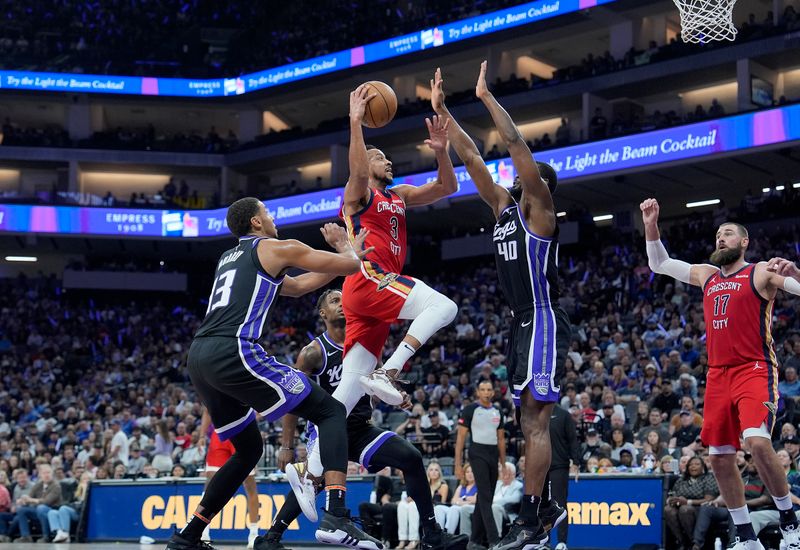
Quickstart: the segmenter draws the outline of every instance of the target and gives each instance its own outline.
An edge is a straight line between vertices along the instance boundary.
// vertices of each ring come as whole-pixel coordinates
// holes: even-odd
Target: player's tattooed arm
[[[649,198],[640,204],[645,231],[646,247],[649,268],[655,273],[664,274],[686,283],[696,286],[703,287],[708,279],[717,271],[717,267],[706,264],[692,264],[671,258],[660,239],[660,232],[658,228],[658,220],[660,209],[657,199]]]
[[[316,341],[313,341],[303,348],[298,355],[294,368],[309,376],[319,371],[323,364],[322,350]]]
[[[350,125],[349,168],[350,172],[349,179],[345,187],[344,198],[345,214],[351,214],[357,211],[368,200],[369,164],[363,133],[362,123],[364,118],[367,102],[377,94],[369,94],[369,88],[363,84],[350,93]]]
[[[281,439],[282,443],[278,455],[278,467],[281,471],[285,471],[285,466],[295,459],[295,442],[298,419],[297,415],[287,414],[282,419],[282,427],[283,429]],[[303,348],[298,355],[294,368],[302,372],[307,375],[311,375],[321,367],[323,361],[320,348],[316,341],[313,341]]]
[[[474,141],[459,124],[449,111],[445,103],[445,96],[440,68],[437,68],[434,77],[430,82],[432,107],[439,117],[449,121],[447,132],[448,138],[456,153],[463,163],[484,202],[491,207],[496,218],[511,202],[511,198],[508,192],[502,186],[496,185]]]

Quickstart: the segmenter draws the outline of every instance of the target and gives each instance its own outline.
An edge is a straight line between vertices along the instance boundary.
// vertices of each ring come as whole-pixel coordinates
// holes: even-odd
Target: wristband
[[[293,448],[285,447],[281,447],[280,446],[279,451],[292,451],[296,450]]]

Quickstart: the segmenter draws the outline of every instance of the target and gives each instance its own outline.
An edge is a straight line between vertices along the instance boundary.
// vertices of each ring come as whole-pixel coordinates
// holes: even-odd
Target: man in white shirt
[[[516,467],[510,462],[506,462],[504,470],[500,472],[500,479],[497,483],[493,498],[492,507],[493,516],[499,532],[502,533],[503,518],[507,518],[511,523],[517,518],[519,508],[523,495],[523,482],[516,478]]]
[[[119,419],[114,419],[111,423],[111,427],[114,434],[111,444],[110,458],[118,460],[127,468],[129,463],[129,444],[127,436],[121,428],[121,423]]]

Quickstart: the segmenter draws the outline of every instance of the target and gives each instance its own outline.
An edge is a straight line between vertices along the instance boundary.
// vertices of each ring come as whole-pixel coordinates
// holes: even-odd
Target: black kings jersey
[[[557,308],[560,295],[558,288],[558,226],[552,238],[539,237],[530,231],[524,219],[520,205],[513,203],[501,213],[495,226],[493,234],[493,244],[497,267],[499,283],[510,307],[517,313],[535,308]]]
[[[256,248],[258,243],[263,237],[248,237],[241,238],[238,245],[222,254],[218,262],[206,316],[194,337],[229,337],[255,341],[259,339],[279,296],[283,279],[274,279],[265,272],[259,261]]]
[[[322,350],[322,365],[318,372],[310,373],[313,380],[323,388],[328,394],[333,394],[340,383],[343,369],[343,348],[334,342],[329,336],[326,332],[314,339]],[[372,413],[371,398],[367,395],[363,395],[351,412],[348,418],[348,424],[355,421],[363,423],[371,421]]]

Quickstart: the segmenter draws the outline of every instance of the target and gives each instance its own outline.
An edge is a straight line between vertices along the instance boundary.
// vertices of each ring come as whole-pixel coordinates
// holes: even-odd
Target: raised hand
[[[426,118],[425,121],[430,137],[423,142],[436,152],[446,151],[448,145],[447,130],[449,126],[450,120],[434,115],[432,119]]]
[[[338,252],[344,252],[351,248],[351,245],[345,228],[335,223],[326,223],[320,230],[327,243]]]
[[[643,201],[640,205],[640,210],[642,211],[643,221],[645,225],[657,224],[659,215],[660,207],[656,199],[650,198]]]
[[[487,61],[483,61],[480,67],[480,71],[475,90],[476,96],[480,99],[490,94],[486,81]]]
[[[378,94],[375,93],[369,94],[369,89],[364,83],[350,93],[350,109],[349,113],[351,120],[360,123],[362,122],[364,117],[367,103]]]
[[[793,261],[779,257],[774,257],[768,261],[766,267],[767,271],[773,272],[784,277],[791,277],[800,280],[800,270]]]
[[[364,248],[365,240],[369,236],[370,232],[368,229],[362,228],[356,237],[353,243],[353,248],[355,252],[357,257],[362,260],[370,253],[374,251],[375,247]]]
[[[431,102],[433,110],[438,114],[442,115],[446,113],[447,109],[444,102],[445,96],[443,89],[443,82],[441,74],[441,69],[437,68],[435,72],[434,77],[430,82],[431,92]]]

